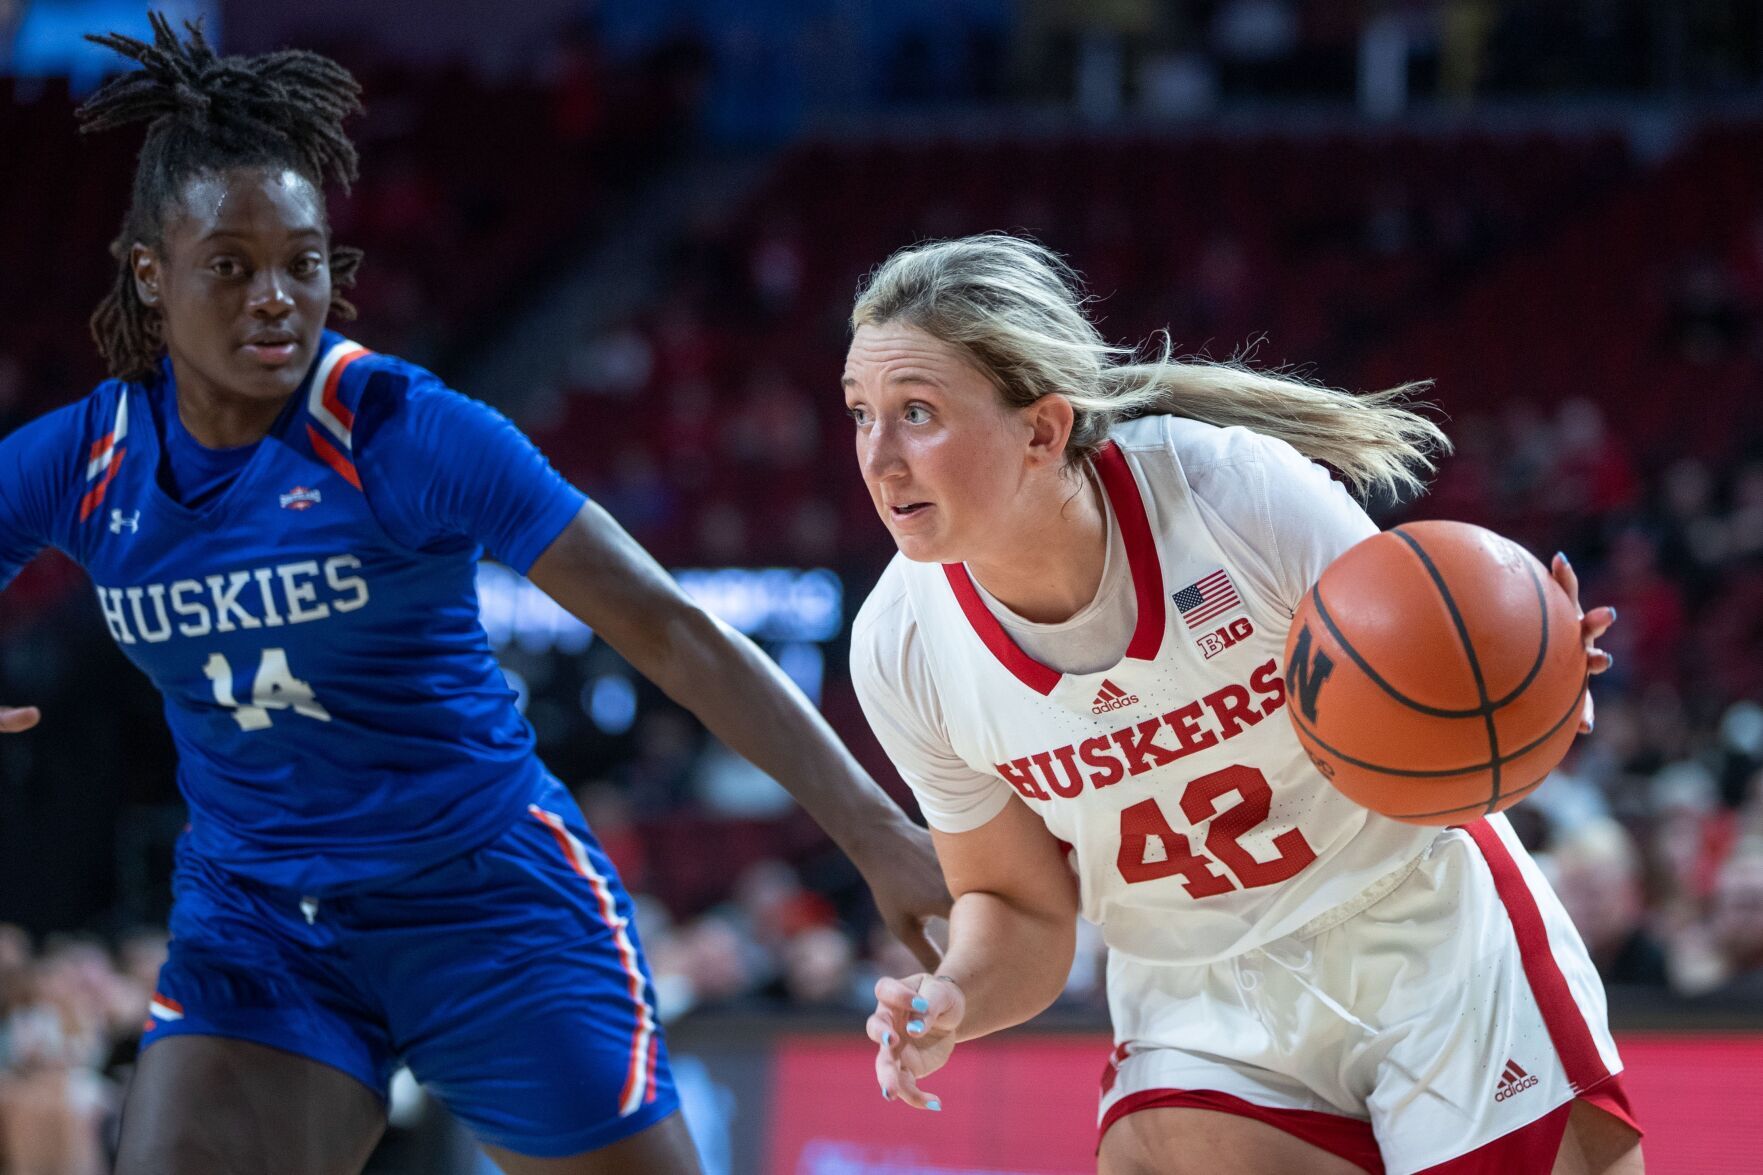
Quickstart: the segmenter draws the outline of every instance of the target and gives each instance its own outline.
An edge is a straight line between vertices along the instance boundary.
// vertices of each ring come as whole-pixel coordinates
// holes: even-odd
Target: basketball
[[[1400,821],[1430,825],[1462,824],[1511,806],[1535,789],[1564,756],[1576,733],[1588,678],[1577,610],[1541,563],[1517,544],[1481,527],[1451,521],[1423,521],[1400,526],[1357,543],[1331,563],[1296,612],[1285,649],[1289,712],[1302,745],[1317,768],[1338,790],[1361,805]]]

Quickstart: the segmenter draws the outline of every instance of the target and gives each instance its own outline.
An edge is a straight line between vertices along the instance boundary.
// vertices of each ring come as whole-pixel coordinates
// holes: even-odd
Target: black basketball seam
[[[1401,705],[1428,716],[1446,718],[1483,717],[1508,705],[1525,691],[1538,675],[1546,660],[1549,618],[1544,590],[1535,570],[1531,567],[1529,571],[1537,596],[1542,625],[1537,654],[1530,669],[1518,685],[1506,695],[1485,705],[1464,709],[1449,709],[1427,705],[1409,697],[1384,680],[1352,645],[1333,620],[1320,594],[1320,580],[1312,589],[1310,594],[1317,614],[1332,638],[1372,683]]]
[[[1399,527],[1392,532],[1409,547],[1421,561],[1439,593],[1457,630],[1474,679],[1481,706],[1488,707],[1489,697],[1484,677],[1466,624],[1442,575],[1419,542]],[[1488,736],[1491,767],[1491,792],[1486,812],[1495,811],[1501,796],[1502,771],[1497,725],[1489,709],[1483,716]]]
[[[1416,770],[1390,767],[1357,759],[1344,753],[1321,739],[1302,719],[1295,710],[1291,712],[1291,719],[1299,734],[1336,759],[1349,765],[1381,774],[1405,778],[1443,778],[1489,770],[1514,761],[1531,752],[1558,732],[1565,722],[1576,716],[1580,709],[1589,683],[1589,672],[1582,680],[1582,684],[1570,708],[1540,736],[1528,744],[1509,752],[1498,761],[1490,761],[1447,769]]]
[[[1371,682],[1397,702],[1428,716],[1446,718],[1481,717],[1481,707],[1465,710],[1447,709],[1429,706],[1411,699],[1393,687],[1378,674],[1350,643],[1332,619],[1320,595],[1320,581],[1310,591],[1317,614],[1332,638]]]
[[[1535,566],[1527,562],[1526,569],[1531,578],[1539,607],[1540,631],[1537,654],[1530,669],[1518,685],[1504,697],[1491,704],[1495,710],[1502,708],[1525,692],[1538,675],[1547,658],[1549,634],[1549,611],[1543,582]]]
[[[1468,813],[1484,807],[1478,800],[1471,804],[1429,812],[1394,814],[1386,814],[1392,819],[1402,820],[1425,819],[1459,812]],[[1546,772],[1543,777],[1524,787],[1507,793],[1507,799],[1521,798],[1538,788],[1549,777]],[[1490,813],[1482,812],[1484,816]]]

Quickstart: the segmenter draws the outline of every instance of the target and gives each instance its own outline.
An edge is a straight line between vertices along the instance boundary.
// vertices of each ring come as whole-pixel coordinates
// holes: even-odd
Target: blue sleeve
[[[58,506],[74,481],[80,445],[78,405],[70,405],[29,422],[0,439],[0,588],[4,588],[43,547],[62,544],[56,525]]]
[[[586,497],[562,478],[524,434],[495,409],[447,388],[432,378],[414,380],[399,394],[367,395],[357,423],[357,461],[374,514],[397,541],[418,550],[448,539],[468,539],[523,575],[579,511]]]

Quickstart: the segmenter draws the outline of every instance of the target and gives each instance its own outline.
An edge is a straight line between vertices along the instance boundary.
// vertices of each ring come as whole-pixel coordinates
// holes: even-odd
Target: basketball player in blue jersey
[[[219,59],[192,25],[183,39],[157,15],[152,44],[114,35],[95,39],[143,66],[103,87],[80,111],[86,131],[147,122],[113,288],[92,321],[114,379],[0,441],[0,585],[45,545],[62,549],[90,572],[112,637],[162,691],[191,822],[178,848],[171,946],[151,1008],[152,1026],[124,1110],[118,1170],[125,1175],[359,1172],[383,1128],[388,1076],[402,1062],[459,1116],[510,1175],[695,1171],[626,894],[567,793],[542,767],[480,627],[473,584],[484,551],[526,574],[734,747],[789,787],[863,870],[891,927],[933,966],[922,923],[948,906],[930,842],[857,766],[806,702],[760,652],[695,606],[611,518],[563,481],[509,421],[415,367],[324,330],[360,255],[331,245],[321,184],[354,177],[355,155],[340,123],[359,107],[356,82],[336,63],[304,51]],[[35,725],[35,709],[0,707],[0,731]]]

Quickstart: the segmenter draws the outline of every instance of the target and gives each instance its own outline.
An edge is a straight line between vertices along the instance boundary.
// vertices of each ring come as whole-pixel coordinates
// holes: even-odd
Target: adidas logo
[[[1508,1059],[1495,1094],[1495,1102],[1501,1102],[1537,1084],[1539,1080],[1534,1076],[1530,1075],[1514,1061]]]
[[[1127,694],[1112,682],[1104,678],[1101,689],[1095,697],[1092,707],[1092,713],[1097,715],[1138,704],[1139,698],[1135,695]]]

